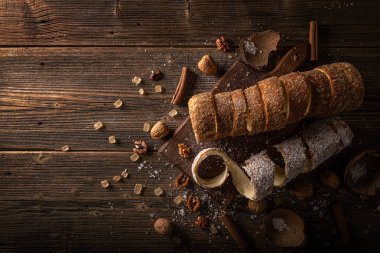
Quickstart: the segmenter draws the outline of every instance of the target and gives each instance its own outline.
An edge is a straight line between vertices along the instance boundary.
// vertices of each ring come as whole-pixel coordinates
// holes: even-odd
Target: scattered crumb
[[[134,153],[130,156],[130,160],[134,162],[136,162],[140,160],[140,156],[136,153]]]
[[[157,196],[161,196],[165,193],[164,192],[160,186],[159,188],[158,188],[154,190],[154,194]]]
[[[125,179],[127,179],[129,175],[127,171],[127,169],[125,169],[125,170],[121,172],[121,177]]]
[[[117,182],[117,183],[121,181],[122,177],[120,175],[117,175],[113,176],[113,181]]]
[[[141,83],[142,79],[138,76],[134,76],[132,79],[132,83],[136,85],[142,84]]]
[[[156,93],[163,93],[164,90],[163,89],[162,85],[155,85],[154,88]]]
[[[117,142],[117,140],[115,136],[109,136],[109,143],[112,144],[116,144]]]
[[[142,194],[144,187],[142,184],[136,184],[134,188],[134,193],[140,195]]]
[[[169,112],[169,116],[172,117],[176,117],[178,115],[178,111],[174,109],[173,109]]]
[[[144,123],[143,130],[145,132],[150,132],[150,124],[148,123]]]
[[[138,92],[140,95],[144,95],[145,94],[145,90],[141,88],[141,90],[140,88]]]
[[[175,199],[174,197],[174,200],[173,200],[176,205],[178,205],[182,202],[183,198],[182,195],[178,195]]]

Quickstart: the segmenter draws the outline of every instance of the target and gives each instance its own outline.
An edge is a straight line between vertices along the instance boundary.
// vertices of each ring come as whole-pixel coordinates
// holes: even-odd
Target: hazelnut
[[[267,207],[268,205],[265,199],[257,201],[251,200],[248,201],[248,209],[253,212],[257,214],[259,214],[263,212]]]
[[[298,200],[303,200],[312,196],[314,192],[313,191],[313,187],[312,183],[305,181],[300,181],[296,183],[295,183],[293,187],[290,189],[290,193],[296,196]]]
[[[166,137],[169,133],[170,131],[168,127],[164,122],[160,121],[159,121],[151,128],[150,133],[151,137],[154,139],[160,139]]]
[[[330,188],[334,188],[334,189],[338,188],[339,184],[340,184],[340,180],[336,173],[330,170],[324,170],[320,175],[320,182],[325,186]]]
[[[174,226],[173,226],[172,222],[167,219],[163,218],[158,218],[154,223],[154,228],[157,233],[164,236],[169,236],[172,234]]]
[[[215,75],[217,72],[217,65],[213,58],[209,55],[204,55],[198,63],[198,68],[203,74],[208,75]]]

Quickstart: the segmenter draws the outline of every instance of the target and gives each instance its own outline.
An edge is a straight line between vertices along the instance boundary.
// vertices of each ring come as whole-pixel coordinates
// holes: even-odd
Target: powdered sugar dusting
[[[257,201],[263,198],[272,193],[272,188],[274,184],[274,169],[275,165],[270,159],[266,151],[262,151],[248,159],[245,163],[246,165],[242,167],[251,179],[251,183],[254,189]]]
[[[289,228],[285,222],[285,220],[281,218],[280,218],[277,217],[272,219],[272,224],[274,229],[280,232],[282,232],[289,229]]]
[[[365,161],[358,161],[352,168],[350,172],[351,172],[351,176],[354,183],[355,183],[361,178],[366,175],[367,171],[366,170],[367,165]]]

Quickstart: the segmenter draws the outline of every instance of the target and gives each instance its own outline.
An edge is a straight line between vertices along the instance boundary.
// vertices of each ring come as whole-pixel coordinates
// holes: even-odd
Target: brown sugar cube
[[[63,153],[64,152],[66,152],[70,151],[70,147],[68,145],[64,145],[62,148]]]
[[[145,94],[145,90],[141,88],[141,90],[140,88],[138,92],[140,95],[144,95]]]
[[[163,93],[163,91],[164,91],[162,86],[160,85],[155,85],[154,88],[156,93]]]
[[[140,160],[140,156],[136,153],[134,153],[130,156],[130,160],[134,162],[136,162]]]
[[[142,194],[144,187],[142,184],[136,184],[134,188],[134,193],[140,195]]]
[[[183,198],[182,195],[178,195],[178,196],[173,199],[175,200],[173,200],[176,205],[178,205],[182,202]]]
[[[128,170],[124,170],[123,172],[122,170],[121,176],[122,178],[127,179],[129,175],[130,174],[126,171]]]
[[[132,83],[136,85],[139,85],[141,83],[142,79],[138,76],[134,76],[132,79]]]
[[[170,117],[176,117],[178,115],[178,111],[174,109],[170,111],[169,114]]]
[[[160,186],[159,188],[158,188],[154,190],[154,194],[157,196],[161,196],[165,193],[164,192]]]
[[[109,136],[109,143],[112,144],[116,144],[117,142],[117,140],[115,136]]]
[[[144,123],[143,127],[143,131],[146,132],[150,132],[150,124],[148,123]]]
[[[116,175],[114,176],[113,177],[113,181],[117,182],[117,183],[121,181],[121,179],[122,179],[120,175]]]
[[[123,105],[123,104],[122,100],[119,99],[115,101],[114,104],[115,108],[119,108],[118,109],[122,107]]]
[[[101,186],[105,189],[110,187],[110,184],[108,180],[104,180],[102,181],[101,182]]]
[[[94,126],[95,130],[99,130],[103,128],[104,128],[104,124],[100,121],[96,121],[98,122],[94,123]]]

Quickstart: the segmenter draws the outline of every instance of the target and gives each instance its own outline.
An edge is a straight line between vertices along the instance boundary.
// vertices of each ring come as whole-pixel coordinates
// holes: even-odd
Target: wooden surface
[[[0,252],[140,252],[144,251],[165,252],[233,252],[238,250],[223,226],[216,237],[194,226],[197,213],[177,214],[184,206],[177,207],[172,201],[179,191],[170,186],[179,172],[155,152],[163,142],[151,140],[142,130],[143,123],[168,118],[167,113],[174,107],[169,104],[183,66],[189,66],[194,73],[186,97],[211,88],[221,76],[204,77],[196,69],[196,62],[204,53],[212,54],[222,69],[226,70],[234,61],[235,53],[220,53],[214,47],[214,40],[224,34],[238,46],[238,40],[255,31],[274,29],[282,33],[281,47],[306,41],[309,20],[318,19],[320,26],[320,63],[347,60],[359,68],[366,85],[366,94],[363,106],[357,111],[341,115],[353,128],[356,136],[354,145],[324,166],[332,169],[342,176],[345,164],[354,153],[366,148],[379,148],[380,114],[378,61],[380,57],[380,7],[377,0],[357,1],[221,1],[137,1],[111,0],[107,1],[5,0],[0,2],[0,190]],[[365,198],[343,190],[329,194],[328,201],[340,201],[347,216],[352,242],[345,250],[375,252],[380,246],[378,241],[380,216],[376,209],[380,202],[378,196]],[[305,227],[307,241],[298,251],[335,251],[342,249],[328,207],[315,210],[317,200],[311,199],[300,203],[289,195],[281,205],[297,211],[310,224]],[[266,242],[262,228],[263,215],[254,218],[245,208],[245,201],[239,200],[233,215],[249,237],[255,252],[268,251],[283,251]],[[183,245],[178,245],[169,238],[159,236],[151,229],[155,216],[175,219],[178,232],[184,240]],[[138,164],[130,162],[131,141],[139,138],[147,140],[152,152],[143,157],[152,166],[138,171]],[[127,168],[131,176],[127,181],[104,191],[98,182],[121,172]],[[147,77],[154,67],[159,67],[166,76],[160,83],[165,87],[165,94],[154,94],[152,83]],[[137,92],[139,88],[130,84],[134,75],[142,76],[147,95],[141,97]],[[179,107],[180,117],[169,123],[172,130],[186,117],[186,107]],[[144,183],[146,187],[143,197],[132,193],[135,183]],[[104,121],[106,128],[99,133],[91,125],[98,120]],[[153,191],[158,185],[167,191],[164,197],[154,197]],[[121,110],[114,109],[113,102],[120,97],[127,105]],[[317,230],[319,211],[329,226]],[[120,145],[108,144],[108,135],[114,135],[120,139]],[[318,190],[318,171],[310,176]],[[69,144],[73,152],[62,153],[61,146]],[[196,187],[188,190],[204,196],[203,190]],[[149,178],[157,170],[159,177]],[[287,190],[277,196],[288,195]],[[217,205],[207,200],[213,208]]]

